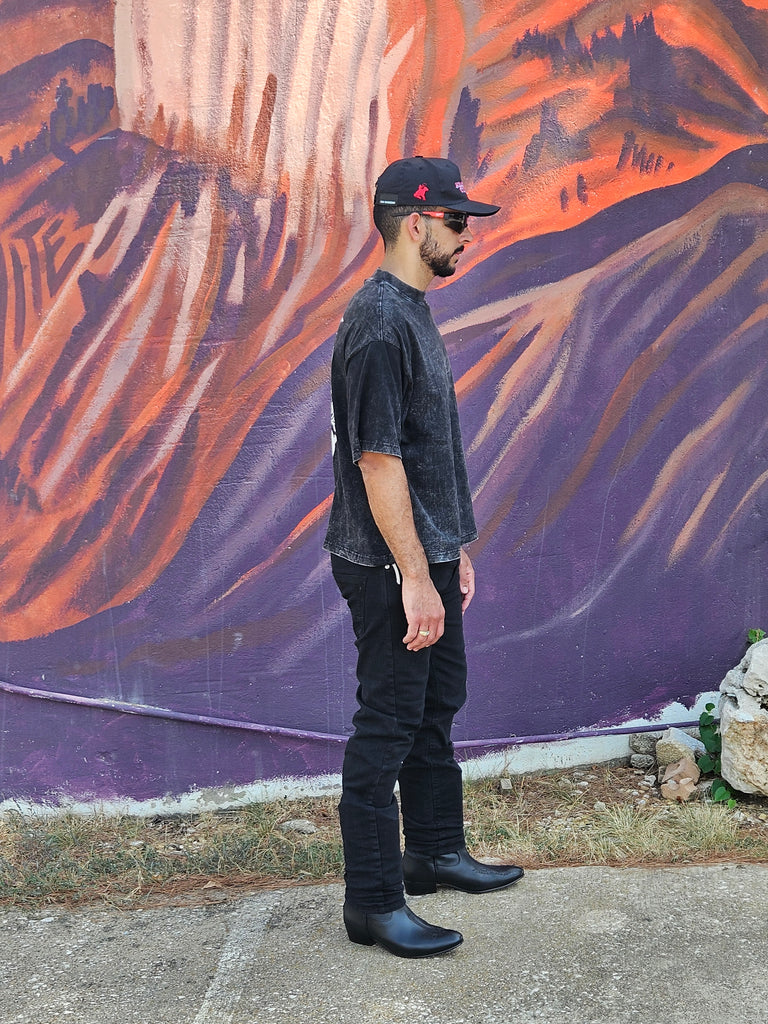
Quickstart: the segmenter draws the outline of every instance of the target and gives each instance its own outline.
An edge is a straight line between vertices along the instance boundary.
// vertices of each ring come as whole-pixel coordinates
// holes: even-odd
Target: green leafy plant
[[[766,632],[763,630],[758,628],[748,629],[748,643],[751,645],[760,641],[766,637]]]
[[[703,774],[714,774],[711,796],[713,802],[725,803],[730,809],[736,806],[735,794],[729,785],[721,776],[721,757],[722,743],[718,724],[712,713],[716,707],[710,702],[700,716],[699,722],[700,738],[707,752],[698,759],[697,764]]]

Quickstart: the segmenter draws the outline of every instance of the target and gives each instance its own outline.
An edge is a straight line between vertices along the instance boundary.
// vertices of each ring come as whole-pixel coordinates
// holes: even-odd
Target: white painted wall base
[[[673,723],[696,721],[708,702],[717,703],[719,693],[709,692],[699,696],[694,707],[689,709],[677,703],[669,705],[658,718],[631,720],[600,735],[587,735],[592,729],[567,740],[513,744],[478,757],[472,757],[472,747],[459,750],[464,778],[479,779],[496,775],[504,777],[604,763],[629,757],[631,736],[626,730],[645,728],[663,730]],[[305,797],[336,796],[341,792],[341,776],[336,774],[304,778],[287,777],[237,786],[191,791],[185,794],[142,801],[123,799],[88,801],[63,798],[55,805],[8,800],[0,803],[0,816],[15,812],[26,815],[51,816],[62,814],[148,817],[199,813],[229,809],[280,799],[293,800]]]

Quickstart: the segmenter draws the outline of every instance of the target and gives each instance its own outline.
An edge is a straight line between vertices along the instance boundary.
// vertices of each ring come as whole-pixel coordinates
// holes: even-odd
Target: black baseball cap
[[[464,213],[474,216],[489,216],[498,212],[501,207],[470,200],[464,188],[458,166],[453,162],[446,159],[417,156],[398,160],[388,166],[377,181],[373,205],[389,207],[424,205],[430,207],[439,207]]]

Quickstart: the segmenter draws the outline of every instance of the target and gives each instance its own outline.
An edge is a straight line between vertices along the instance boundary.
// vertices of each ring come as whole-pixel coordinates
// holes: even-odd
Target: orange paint
[[[0,184],[0,237],[12,312],[23,295],[27,315],[17,341],[6,331],[0,414],[0,447],[15,459],[17,502],[3,506],[5,551],[0,569],[0,615],[8,640],[65,627],[146,591],[178,552],[203,506],[276,391],[334,331],[348,299],[381,258],[381,247],[370,232],[370,187],[381,167],[372,164],[404,155],[405,147],[446,156],[462,89],[479,102],[477,159],[486,165],[471,194],[503,206],[503,214],[481,225],[461,261],[460,277],[515,241],[574,226],[630,196],[692,178],[732,149],[763,139],[689,111],[685,128],[704,144],[642,126],[620,100],[630,84],[627,61],[553,73],[549,60],[512,55],[526,28],[559,33],[573,20],[581,40],[610,26],[620,35],[626,5],[635,19],[647,12],[643,5],[565,0],[478,3],[390,0],[387,39],[350,81],[361,90],[354,117],[334,122],[331,97],[340,97],[346,66],[296,71],[306,109],[320,112],[317,142],[290,162],[275,149],[281,118],[296,116],[288,97],[294,79],[277,59],[254,87],[248,49],[221,45],[235,60],[221,124],[208,131],[212,118],[175,109],[144,94],[131,124],[178,151],[147,150],[147,164],[123,192],[127,217],[103,252],[71,267],[54,288],[37,270],[19,230],[39,219],[34,249],[47,229],[58,245],[56,267],[109,228],[39,204],[19,215],[20,208],[63,162],[47,155],[32,168]],[[553,417],[557,394],[567,378],[567,352],[557,349],[570,317],[578,314],[581,284],[568,282],[519,303],[507,331],[458,382],[464,397],[499,374],[498,390],[472,443],[479,452],[504,424],[512,401],[524,393],[527,418],[513,428],[533,434]],[[108,284],[149,209],[160,172],[173,160],[198,160],[211,211],[196,214],[196,234],[175,207],[165,218],[134,276],[70,354],[65,349],[86,317],[79,282],[84,270]],[[665,4],[653,11],[659,33],[674,46],[696,46],[767,108],[762,79],[711,3]],[[584,451],[520,544],[564,512],[629,411],[638,388],[662,367],[676,338],[669,333],[639,355],[615,389]],[[9,67],[32,56],[42,34],[52,48],[88,34],[110,42],[112,3],[38,9],[12,25],[18,47],[1,55]],[[229,243],[242,247],[242,305],[226,312],[232,335],[200,349],[222,300]],[[545,103],[555,108],[568,150],[544,149],[536,166],[523,167]],[[624,468],[648,442],[687,382],[667,392],[634,433],[616,468]],[[652,175],[615,165],[628,130],[663,160],[663,171]],[[0,153],[32,136],[51,105],[50,95],[32,98],[22,125],[0,128]],[[152,504],[176,456],[187,459],[174,491],[174,507],[159,514]],[[252,221],[243,226],[213,182],[226,168]],[[490,519],[500,522],[512,506],[516,489],[489,477],[482,484],[499,497]],[[285,537],[274,558],[302,539],[328,508],[326,498]],[[376,64],[403,46],[403,59],[380,94],[375,92]],[[523,358],[503,372],[522,336],[538,331]],[[75,538],[98,509],[100,528],[78,548]],[[128,558],[134,531],[148,538],[144,550]],[[387,136],[368,139],[373,108]],[[695,515],[672,551],[682,550],[699,519]],[[586,181],[586,203],[575,199],[578,174]],[[354,20],[345,24],[350,50],[357,43]],[[20,282],[13,281],[12,249],[18,254]],[[151,53],[142,51],[144,75],[151,76]],[[698,517],[715,497],[706,489]],[[103,580],[105,563],[112,574],[109,594]],[[87,79],[73,77],[70,84],[79,93]],[[77,153],[92,140],[72,144]],[[463,168],[468,181],[478,167]]]

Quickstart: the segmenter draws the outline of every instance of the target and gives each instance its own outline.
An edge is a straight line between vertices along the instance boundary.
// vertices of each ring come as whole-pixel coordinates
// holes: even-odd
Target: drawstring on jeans
[[[392,569],[395,575],[395,578],[398,585],[401,585],[402,580],[397,564],[393,563],[385,565],[385,569]]]

